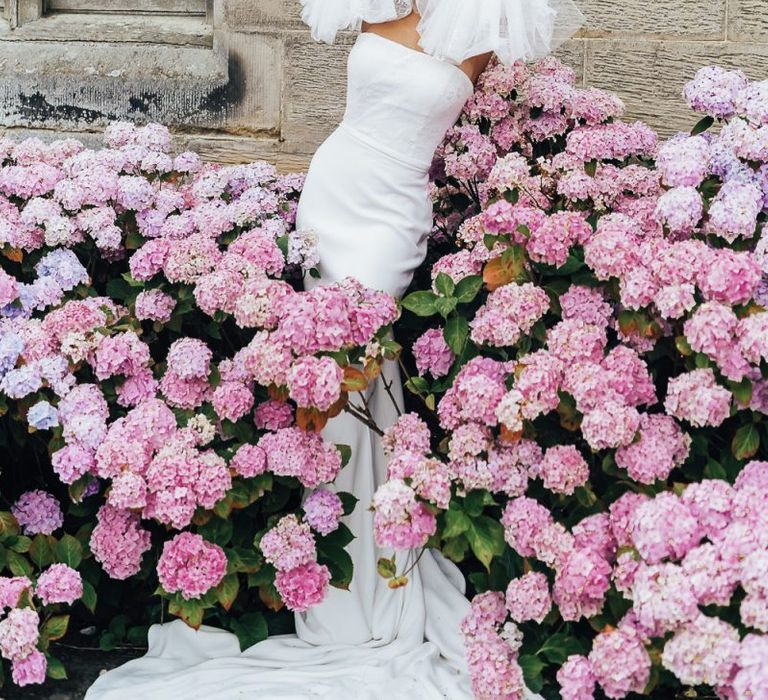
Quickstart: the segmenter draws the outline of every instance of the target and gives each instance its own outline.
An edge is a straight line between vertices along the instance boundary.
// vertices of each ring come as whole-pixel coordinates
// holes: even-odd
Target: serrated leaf
[[[53,560],[53,552],[47,536],[40,533],[33,538],[29,551],[29,557],[38,569],[42,569],[50,565]]]
[[[57,562],[66,564],[75,570],[81,564],[83,550],[82,546],[76,538],[69,534],[64,534],[54,547],[54,557]]]
[[[236,599],[239,592],[239,578],[237,573],[230,573],[225,576],[215,589],[216,595],[218,601],[227,612],[228,612]]]
[[[66,633],[68,626],[70,617],[67,613],[66,615],[56,615],[46,620],[41,629],[41,636],[45,637],[48,641],[54,641],[63,637]]]
[[[93,585],[88,580],[83,580],[83,593],[80,600],[91,613],[95,613],[97,602],[97,594]]]
[[[504,528],[500,522],[488,516],[481,515],[473,520],[470,528],[465,534],[473,552],[478,559],[489,572],[492,559],[496,556],[500,556],[504,551],[505,546],[504,535]]]
[[[472,275],[463,278],[457,283],[454,292],[455,298],[461,303],[468,303],[474,300],[482,287],[483,283],[483,278],[479,275]]]
[[[424,317],[430,316],[436,313],[435,303],[438,298],[432,291],[417,291],[410,294],[403,298],[401,302],[402,306],[417,315]]]
[[[462,355],[468,339],[470,330],[468,322],[464,317],[454,314],[448,318],[443,333],[445,341],[453,352],[457,355]]]
[[[452,278],[447,274],[443,272],[439,272],[435,279],[435,287],[438,291],[438,292],[446,297],[450,297],[453,293],[455,288],[455,284]]]
[[[732,454],[739,460],[751,459],[757,452],[760,446],[760,435],[756,424],[748,424],[739,428],[733,438],[731,446]]]
[[[55,680],[64,680],[68,678],[65,667],[62,661],[46,653],[47,666],[46,667],[46,676]]]

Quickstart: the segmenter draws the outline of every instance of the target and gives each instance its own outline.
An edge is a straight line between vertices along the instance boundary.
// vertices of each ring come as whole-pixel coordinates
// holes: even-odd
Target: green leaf
[[[203,604],[198,600],[194,600],[185,601],[180,596],[171,600],[168,607],[169,613],[178,616],[183,620],[191,627],[198,629],[202,623],[204,612]]]
[[[47,664],[46,673],[47,677],[56,680],[64,680],[68,678],[63,662],[47,653],[46,656]]]
[[[234,525],[231,519],[224,519],[217,517],[213,517],[204,525],[198,528],[198,533],[210,542],[223,547],[229,544],[233,534]]]
[[[591,177],[595,177],[596,172],[598,163],[594,158],[588,162],[584,164],[584,169],[587,174]]]
[[[99,648],[103,651],[110,651],[114,649],[118,643],[118,639],[112,632],[106,631],[101,634],[99,641]]]
[[[760,444],[760,436],[756,424],[748,424],[739,428],[734,436],[731,446],[732,454],[739,460],[751,459],[758,451]]]
[[[97,601],[97,594],[93,585],[89,581],[85,580],[83,582],[83,593],[81,597],[81,601],[92,614],[95,612]]]
[[[341,456],[342,467],[347,465],[352,455],[352,451],[350,446],[345,444],[336,444],[336,447],[339,452]]]
[[[336,492],[342,503],[344,516],[349,515],[353,512],[355,507],[359,500],[357,497],[350,493],[346,492]]]
[[[505,546],[504,535],[504,528],[500,522],[488,516],[482,515],[475,519],[466,534],[467,539],[474,554],[487,570],[490,570],[490,564],[494,556],[500,556],[504,551]]]
[[[389,579],[395,577],[397,572],[396,563],[394,557],[390,559],[380,557],[377,563],[377,571],[379,575],[386,579]]]
[[[476,489],[469,492],[465,498],[464,505],[466,513],[473,518],[481,515],[486,505],[496,505],[496,502],[491,494],[487,490],[481,489]]]
[[[33,573],[33,567],[26,557],[11,550],[7,550],[7,567],[10,569],[14,576],[25,576],[30,577]]]
[[[713,125],[715,120],[712,116],[705,116],[695,125],[691,131],[691,135],[694,136],[698,135],[708,130]]]
[[[537,656],[529,655],[522,655],[518,658],[518,662],[523,672],[524,678],[527,688],[533,692],[537,693],[542,690],[544,683],[542,676],[542,671],[546,665]]]
[[[435,308],[438,313],[445,318],[456,308],[458,301],[455,297],[440,297],[435,302]]]
[[[469,334],[469,325],[466,319],[458,314],[454,314],[448,318],[444,330],[444,339],[453,352],[457,355],[461,355],[464,350]]]
[[[225,576],[215,589],[216,595],[218,601],[226,611],[229,611],[239,592],[239,578],[237,573],[230,573]]]
[[[20,531],[18,523],[12,513],[4,511],[0,513],[0,540],[2,540],[6,537],[12,535],[17,535]]]
[[[40,533],[33,538],[29,551],[29,557],[38,569],[43,569],[50,565],[53,560],[53,552],[47,536]]]
[[[429,388],[429,384],[427,380],[420,376],[413,376],[408,379],[405,385],[408,390],[415,394],[422,394],[428,392]]]
[[[460,562],[464,560],[468,547],[468,543],[466,537],[463,535],[450,540],[449,540],[442,546],[441,550],[446,557],[455,562]]]
[[[460,303],[468,303],[474,300],[482,287],[483,283],[482,275],[472,275],[471,276],[462,278],[456,285],[454,295]]]
[[[703,476],[709,479],[718,479],[727,480],[728,474],[724,467],[716,460],[709,458],[704,469]]]
[[[753,393],[753,386],[751,381],[746,377],[740,382],[727,381],[727,384],[729,389],[737,401],[742,406],[749,406],[751,402]]]
[[[570,655],[583,653],[584,649],[580,641],[566,633],[562,632],[549,637],[539,649],[537,654],[542,656],[550,662],[559,666],[563,664]]]
[[[47,641],[54,641],[63,637],[66,633],[68,627],[70,615],[55,615],[48,619],[43,625],[41,629],[41,634]]]
[[[442,536],[446,539],[451,539],[465,533],[470,527],[472,522],[468,516],[462,511],[454,509],[449,509],[445,514],[445,520],[446,524]]]
[[[6,540],[5,545],[17,553],[26,553],[29,551],[32,541],[30,537],[19,535]]]
[[[348,590],[353,576],[353,563],[351,557],[347,551],[342,547],[318,544],[318,562],[324,564],[329,568],[331,575],[331,584],[338,588]]]
[[[69,534],[65,534],[54,547],[54,555],[56,562],[63,563],[75,569],[78,567],[82,560],[83,547],[76,538]]]
[[[403,298],[401,302],[402,306],[417,315],[424,317],[434,315],[436,312],[435,303],[438,298],[433,292],[425,290],[426,291],[417,291],[410,294]]]
[[[237,636],[240,643],[241,651],[244,651],[251,646],[266,639],[268,635],[268,629],[266,621],[263,615],[258,612],[249,612],[236,619],[231,619],[231,630]]]
[[[455,284],[452,278],[445,273],[439,272],[435,280],[435,287],[438,291],[438,292],[446,297],[450,297],[453,293],[455,288]]]

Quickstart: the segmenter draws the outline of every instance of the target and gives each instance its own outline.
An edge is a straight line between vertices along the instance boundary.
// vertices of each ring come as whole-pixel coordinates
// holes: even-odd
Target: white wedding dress
[[[241,652],[234,634],[205,625],[195,632],[179,620],[149,628],[149,653],[101,676],[87,693],[86,700],[266,699],[387,700],[469,700],[472,696],[459,624],[469,609],[462,572],[435,550],[426,551],[409,577],[408,585],[393,591],[375,570],[378,557],[392,555],[374,546],[372,513],[368,510],[375,488],[386,479],[386,465],[378,435],[344,412],[327,423],[322,435],[331,442],[351,445],[352,457],[333,487],[356,494],[360,503],[345,521],[357,538],[348,546],[355,568],[349,591],[332,588],[323,603],[308,612],[295,615],[297,635],[274,636]],[[306,278],[306,288],[354,276],[366,285],[401,297],[425,257],[432,216],[427,173],[436,148],[474,90],[470,78],[454,62],[416,51],[374,33],[360,33],[348,58],[347,108],[342,123],[317,151],[311,163],[297,213],[297,228],[311,228],[318,234],[321,279]],[[361,0],[303,0],[306,18],[317,38],[332,40],[338,27],[359,28],[359,16],[337,15],[329,27],[324,12],[350,6]],[[395,420],[398,415],[380,381],[368,389],[371,411],[382,430]],[[363,15],[367,21],[383,21],[410,12],[411,0],[363,0],[371,8],[389,7],[390,14]],[[389,361],[383,370],[401,409],[403,401],[398,366]],[[500,3],[546,7],[546,0],[491,0]],[[414,552],[397,554],[399,572],[412,564]],[[487,0],[458,0],[464,6]]]

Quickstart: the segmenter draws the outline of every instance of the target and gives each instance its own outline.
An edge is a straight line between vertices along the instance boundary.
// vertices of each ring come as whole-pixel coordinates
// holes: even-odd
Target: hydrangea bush
[[[349,394],[364,389],[396,346],[385,336],[398,312],[394,299],[349,280],[303,292],[302,273],[317,274],[314,234],[294,231],[295,210],[303,175],[281,175],[267,162],[228,167],[202,163],[194,153],[169,156],[169,133],[165,127],[114,122],[106,129],[106,148],[91,151],[75,140],[0,142],[3,166],[0,175],[0,445],[10,458],[3,464],[3,495],[11,509],[0,514],[0,563],[11,575],[0,578],[5,617],[0,624],[0,654],[12,663],[14,680],[22,685],[65,673],[46,648],[67,630],[67,614],[48,614],[79,600],[94,613],[101,593],[113,596],[115,581],[142,580],[148,590],[132,599],[162,598],[166,603],[149,622],[161,619],[165,610],[198,628],[206,616],[236,632],[244,647],[268,635],[266,611],[305,610],[324,598],[329,585],[348,587],[353,567],[345,548],[354,536],[341,519],[354,508],[356,499],[329,486],[350,457],[348,446],[327,444],[318,433],[328,418],[348,408]],[[106,649],[127,636],[124,615],[100,639]],[[139,640],[147,628],[138,626],[128,641]]]
[[[749,82],[741,72],[705,67],[684,90],[689,104],[704,115],[692,131],[661,142],[645,124],[621,122],[623,106],[617,98],[600,90],[576,88],[574,71],[549,58],[534,66],[490,67],[435,160],[432,171],[436,218],[432,255],[417,288],[403,299],[413,361],[407,386],[420,403],[384,436],[390,452],[389,478],[375,498],[378,540],[392,546],[436,546],[466,569],[477,594],[462,628],[477,698],[511,700],[522,697],[525,685],[547,697],[568,700],[636,695],[738,698],[768,697],[768,593],[765,580],[768,543],[765,503],[768,481],[768,235],[763,232],[768,211],[768,82]],[[398,578],[397,557],[379,563],[383,574]]]
[[[686,694],[740,699],[768,696],[768,590],[765,583],[768,542],[762,507],[768,487],[768,236],[762,234],[768,208],[768,88],[733,71],[705,67],[685,89],[686,99],[703,117],[694,129],[662,143],[646,124],[623,122],[621,100],[601,90],[576,88],[574,72],[551,58],[534,65],[491,66],[436,156],[432,172],[436,223],[429,255],[403,302],[348,281],[303,292],[300,279],[317,263],[312,232],[293,227],[302,176],[279,174],[267,163],[225,167],[202,163],[193,153],[170,156],[168,131],[157,125],[112,124],[103,149],[90,151],[75,141],[1,141],[0,187],[0,446],[10,458],[1,477],[8,510],[0,514],[0,560],[9,575],[0,578],[0,649],[18,685],[65,673],[47,646],[66,632],[69,605],[100,611],[118,586],[140,581],[148,602],[197,626],[207,620],[235,631],[245,647],[275,630],[270,610],[305,610],[322,600],[329,585],[348,586],[353,568],[344,548],[354,535],[343,522],[356,500],[334,489],[333,480],[350,456],[347,446],[325,444],[318,431],[342,409],[370,424],[371,416],[354,395],[377,379],[383,360],[400,361],[411,407],[382,438],[390,473],[371,504],[377,541],[394,550],[435,546],[465,570],[475,599],[462,628],[477,698],[515,700],[526,686],[550,699]],[[396,555],[377,564],[392,587],[409,584]],[[105,636],[124,638],[126,622],[117,616]]]

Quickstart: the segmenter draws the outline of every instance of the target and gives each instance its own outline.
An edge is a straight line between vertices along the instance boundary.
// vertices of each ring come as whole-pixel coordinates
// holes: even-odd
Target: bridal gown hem
[[[296,634],[272,637],[241,652],[234,634],[205,625],[196,632],[179,620],[150,627],[148,654],[102,675],[86,694],[86,700],[266,699],[389,700],[465,700],[473,698],[459,625],[469,609],[462,572],[434,549],[425,553],[409,576],[409,585],[392,591],[376,570],[377,558],[393,554],[374,546],[372,513],[367,509],[376,487],[386,479],[386,463],[378,436],[346,412],[330,420],[323,430],[324,439],[352,447],[352,458],[331,488],[356,494],[360,502],[344,521],[356,536],[348,548],[355,567],[349,591],[331,588],[325,601],[308,612],[295,614]],[[350,274],[369,286],[401,297],[424,258],[432,220],[427,171],[434,151],[472,93],[472,82],[455,66],[373,34],[360,33],[348,59],[347,109],[341,125],[318,149],[311,162],[297,212],[297,228],[312,229],[318,234],[320,280],[306,277],[305,288],[339,281]],[[367,389],[370,407],[378,425],[386,429],[398,416],[380,381]],[[398,364],[386,362],[383,370],[401,410],[404,402]],[[414,551],[396,554],[401,572],[414,558]]]

